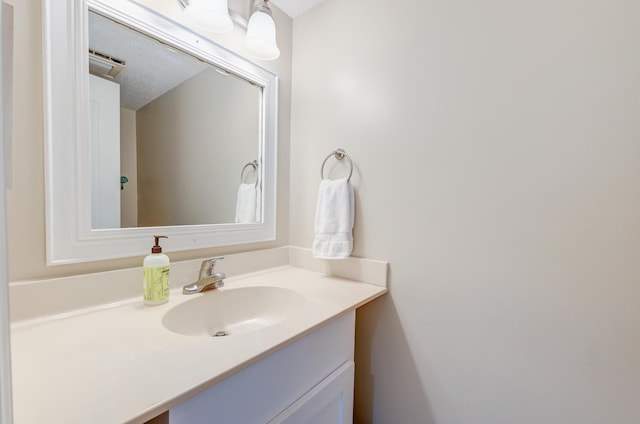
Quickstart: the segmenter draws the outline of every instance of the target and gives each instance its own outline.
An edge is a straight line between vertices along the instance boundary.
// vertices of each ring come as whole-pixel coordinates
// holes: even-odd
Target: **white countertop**
[[[141,298],[56,316],[25,321],[11,326],[14,420],[15,424],[48,423],[143,423],[234,373],[252,364],[283,346],[289,344],[325,323],[385,293],[388,289],[375,285],[326,276],[320,273],[290,266],[285,266],[225,280],[224,290],[254,286],[276,286],[290,289],[304,296],[305,305],[291,318],[262,330],[218,338],[187,336],[173,333],[161,324],[162,316],[173,307],[197,296],[205,296],[209,293],[186,296],[177,288],[172,291],[169,303],[153,307],[144,306]]]

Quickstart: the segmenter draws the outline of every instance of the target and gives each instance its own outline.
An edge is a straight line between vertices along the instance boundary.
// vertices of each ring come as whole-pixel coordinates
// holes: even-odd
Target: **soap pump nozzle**
[[[159,239],[162,238],[169,238],[166,236],[158,236],[154,235],[155,243],[153,247],[152,248],[151,253],[162,253],[162,248],[159,244]]]

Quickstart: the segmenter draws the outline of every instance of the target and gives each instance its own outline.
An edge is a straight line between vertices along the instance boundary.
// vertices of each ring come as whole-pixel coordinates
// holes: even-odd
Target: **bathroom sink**
[[[274,325],[285,320],[301,309],[305,298],[294,291],[284,288],[268,286],[257,286],[253,287],[230,289],[225,288],[209,291],[195,295],[193,299],[180,304],[171,309],[163,316],[162,323],[166,328],[176,333],[192,336],[216,337],[239,334],[255,331]]]

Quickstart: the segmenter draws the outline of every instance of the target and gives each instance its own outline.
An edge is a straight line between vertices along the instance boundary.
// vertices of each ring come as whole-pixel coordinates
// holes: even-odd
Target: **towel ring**
[[[258,164],[257,159],[253,161],[248,163],[242,168],[241,173],[240,180],[242,184],[244,181],[244,174],[246,169],[250,166],[256,171],[258,170]],[[257,175],[256,178],[255,186],[258,187],[259,178]]]
[[[321,179],[324,179],[324,168],[327,161],[332,155],[339,161],[346,157],[348,159],[350,166],[350,171],[347,180],[350,181],[353,171],[353,164],[352,160],[348,154],[347,155],[344,149],[338,148],[329,154],[324,160],[321,166]]]

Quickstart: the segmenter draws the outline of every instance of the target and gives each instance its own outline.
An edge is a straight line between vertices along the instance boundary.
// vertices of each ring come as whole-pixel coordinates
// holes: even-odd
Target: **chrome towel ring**
[[[327,161],[333,155],[337,160],[341,160],[346,157],[348,159],[350,166],[350,171],[347,180],[350,181],[353,171],[353,164],[352,160],[348,154],[347,155],[344,149],[338,148],[329,154],[324,160],[321,166],[321,179],[325,179],[324,176],[324,168]]]
[[[258,169],[258,164],[257,159],[253,161],[248,163],[242,168],[241,173],[240,179],[241,183],[244,183],[244,174],[246,169],[251,166],[256,172]],[[255,184],[256,188],[258,186],[259,178],[257,175]]]

